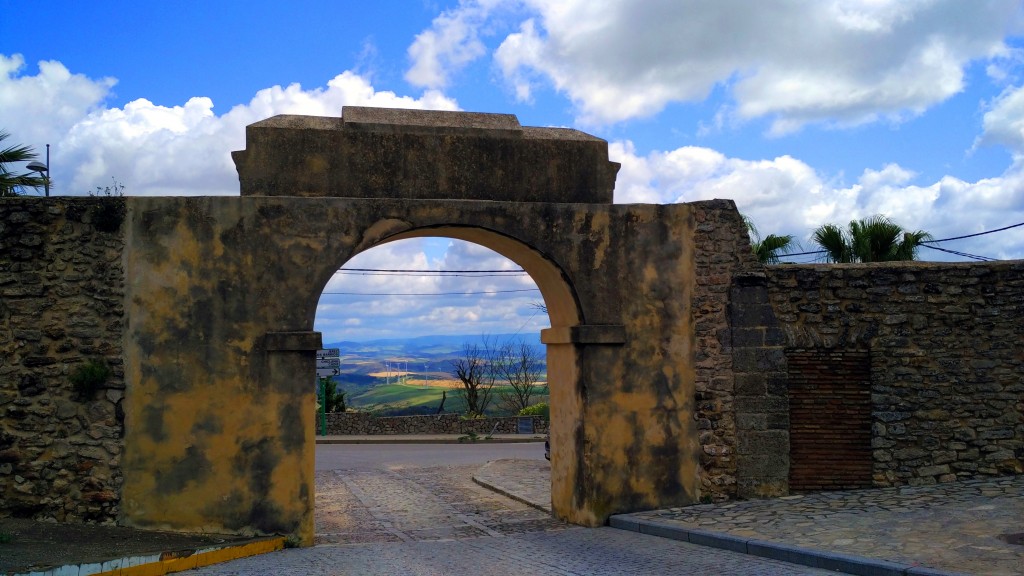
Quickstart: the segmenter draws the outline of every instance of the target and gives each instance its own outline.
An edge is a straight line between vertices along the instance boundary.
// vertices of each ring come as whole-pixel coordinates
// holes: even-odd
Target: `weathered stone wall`
[[[147,528],[293,534],[312,543],[313,435],[315,428],[313,396],[294,374],[312,373],[320,337],[312,329],[320,291],[337,269],[355,254],[396,238],[439,236],[472,241],[510,257],[530,273],[545,298],[552,326],[542,337],[548,348],[551,414],[553,507],[559,516],[580,524],[599,525],[612,513],[687,504],[700,498],[699,445],[694,417],[693,314],[690,307],[696,278],[694,256],[704,248],[693,239],[693,211],[704,210],[709,221],[739,219],[731,202],[669,206],[290,197],[249,195],[238,198],[130,198],[127,218],[125,372],[128,383],[121,522]]]
[[[692,358],[695,374],[695,412],[701,463],[700,476],[702,501],[785,494],[787,490],[788,462],[788,416],[784,359],[781,365],[782,341],[769,302],[763,269],[752,256],[745,226],[731,201],[718,200],[692,204],[695,222],[694,287],[692,308],[694,331]]]
[[[870,361],[873,480],[874,486],[915,485],[982,476],[1024,472],[1024,261],[967,264],[915,263],[850,265],[789,265],[768,267],[770,298],[790,350],[859,350],[869,352]]]
[[[463,419],[457,414],[379,417],[367,413],[351,412],[326,414],[327,435],[383,435],[406,434],[467,434],[471,432],[484,435],[491,433],[502,434],[517,434],[520,418],[533,418],[533,434],[546,434],[548,430],[548,422],[540,416],[526,417],[496,417],[472,419]]]
[[[731,353],[734,382],[733,416],[736,424],[736,496],[747,498],[781,496],[789,492],[790,443],[789,392],[787,384],[783,336],[777,325],[768,297],[767,281],[761,266],[749,267],[736,275],[729,292],[729,329],[722,333],[722,340],[728,342]]]
[[[119,512],[122,477],[120,466],[123,432],[122,330],[124,325],[124,273],[121,258],[123,239],[117,228],[125,205],[121,198],[0,198],[0,421],[0,514],[60,521],[114,522]],[[105,361],[114,373],[103,388],[83,397],[75,392],[68,377],[87,361]]]

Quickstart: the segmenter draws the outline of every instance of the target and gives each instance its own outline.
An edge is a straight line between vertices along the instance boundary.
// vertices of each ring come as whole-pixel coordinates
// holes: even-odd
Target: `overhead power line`
[[[388,272],[384,271],[378,272],[353,272],[338,270],[337,275],[362,276],[406,277],[419,277],[438,278],[461,277],[475,278],[496,277],[500,277],[509,278],[526,275],[525,272],[510,274],[488,273],[430,273],[425,271],[422,273],[400,272]]]
[[[926,244],[922,244],[923,247],[948,253],[980,261],[998,261],[998,259],[992,258],[985,256],[976,255],[954,250],[952,250]]]
[[[373,293],[351,292],[341,292],[327,291],[321,293],[324,295],[338,295],[361,296],[439,296],[462,295],[486,295],[504,293],[539,292],[539,289],[532,289],[497,290],[489,291],[461,292],[443,292],[421,293]]]
[[[978,233],[942,239],[936,240],[930,240],[921,242],[921,244],[942,242],[947,241],[956,240],[980,236],[1002,231],[1022,226],[1024,226],[1024,222],[1000,228]]]
[[[338,274],[357,275],[410,275],[414,276],[419,275],[427,276],[464,275],[489,275],[500,276],[523,275],[528,273],[524,269],[507,270],[429,270],[407,269],[382,269],[360,268],[344,268],[337,271]]]

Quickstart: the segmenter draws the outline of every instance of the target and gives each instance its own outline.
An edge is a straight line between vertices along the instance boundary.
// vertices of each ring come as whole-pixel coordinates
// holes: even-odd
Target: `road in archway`
[[[456,575],[479,576],[517,574],[584,575],[619,574],[830,574],[826,572],[610,528],[588,529],[565,525],[540,511],[480,487],[472,482],[472,475],[485,461],[502,458],[543,459],[543,444],[461,445],[328,445],[317,447],[316,500],[316,547],[288,550],[188,572],[199,575],[254,574],[297,575]]]
[[[534,459],[543,460],[543,442],[497,444],[480,442],[459,444],[340,444],[318,445],[316,453],[316,470],[374,470],[385,467],[401,466],[414,467],[430,467],[448,465],[481,465],[491,460],[502,459]]]

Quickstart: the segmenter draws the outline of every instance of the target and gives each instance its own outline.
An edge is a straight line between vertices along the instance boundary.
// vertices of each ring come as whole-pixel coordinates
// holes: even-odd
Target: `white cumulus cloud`
[[[433,260],[428,256],[423,239],[410,239],[388,243],[356,255],[333,277],[324,290],[317,310],[316,329],[324,334],[325,342],[353,339],[396,338],[428,332],[434,334],[498,334],[520,329],[522,334],[535,334],[549,323],[546,315],[534,306],[543,300],[532,279],[526,275],[418,275],[410,273],[363,273],[355,269],[394,270],[519,270],[519,265],[482,246],[458,240],[449,240],[443,254]]]
[[[107,78],[97,80],[70,73],[60,62],[42,62],[37,75],[25,75],[21,56],[0,56],[0,103],[4,111],[4,128],[12,134],[11,140],[40,148],[38,141],[51,143],[51,163],[55,194],[83,194],[112,183],[112,179],[124,185],[128,195],[209,195],[238,193],[238,179],[229,152],[245,148],[244,126],[277,114],[339,115],[344,105],[458,110],[457,102],[432,89],[417,98],[374,89],[367,79],[348,70],[328,81],[326,86],[306,90],[298,84],[275,86],[258,91],[248,103],[237,105],[219,117],[213,111],[214,104],[210,98],[197,96],[178,106],[159,106],[145,99],[134,100],[117,109],[102,105],[115,81]],[[60,111],[55,118],[39,123],[39,101],[49,109]]]
[[[702,102],[716,86],[725,88],[735,102],[728,110],[740,119],[770,117],[773,133],[782,134],[819,121],[831,125],[854,125],[883,118],[898,119],[917,114],[963,90],[965,66],[977,60],[993,62],[995,75],[1012,53],[1003,38],[1024,29],[1024,14],[1017,0],[983,0],[966,5],[960,0],[770,0],[758,2],[709,2],[697,0],[604,0],[514,0],[483,2],[462,1],[456,8],[441,15],[411,46],[414,64],[406,78],[421,86],[443,86],[448,74],[481,55],[484,49],[476,30],[487,18],[497,18],[496,4],[520,9],[501,13],[521,17],[515,32],[508,34],[494,52],[494,62],[521,101],[529,101],[538,83],[549,84],[572,100],[584,125],[606,124],[656,114],[672,102]]]
[[[824,223],[845,224],[854,219],[883,213],[909,230],[923,229],[940,239],[988,231],[1024,221],[1024,164],[1016,163],[1000,176],[971,182],[947,176],[936,182],[917,184],[913,171],[895,164],[866,170],[851,184],[825,177],[803,162],[788,156],[759,160],[732,159],[708,148],[688,147],[639,155],[631,142],[615,142],[610,145],[610,157],[621,164],[615,195],[616,202],[642,202],[671,203],[724,198],[733,199],[741,212],[752,218],[761,233],[792,234],[808,249],[813,249],[808,240],[812,229]],[[1012,230],[942,245],[956,250],[1001,259],[1024,258],[1024,226]],[[940,260],[959,259],[947,254],[925,249],[920,256],[924,259]]]
[[[1018,160],[1024,159],[1024,86],[1015,86],[1006,89],[991,103],[983,118],[983,133],[979,138],[976,144],[985,145],[998,145],[1003,146],[1010,150]]]

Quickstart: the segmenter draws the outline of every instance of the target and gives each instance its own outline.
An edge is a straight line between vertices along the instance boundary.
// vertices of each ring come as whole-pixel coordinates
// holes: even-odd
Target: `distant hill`
[[[342,354],[370,354],[374,356],[400,353],[430,356],[457,354],[461,352],[465,343],[483,345],[485,338],[492,343],[502,343],[509,340],[524,341],[536,345],[540,351],[544,352],[544,346],[540,341],[539,333],[530,335],[518,334],[472,335],[433,335],[399,339],[383,339],[364,341],[341,341],[325,344],[325,348],[339,348]]]
[[[546,347],[540,342],[539,335],[496,334],[487,336],[475,335],[437,335],[395,339],[382,339],[367,341],[339,341],[325,344],[325,348],[338,348],[341,358],[339,374],[333,378],[340,390],[346,393],[349,406],[356,409],[370,409],[391,415],[406,414],[434,413],[439,405],[442,391],[451,389],[442,382],[453,382],[452,363],[462,355],[465,344],[483,346],[485,339],[493,346],[510,341],[526,342],[533,346],[540,361],[542,374],[546,372]],[[445,405],[445,410],[458,412],[464,409],[456,394],[449,394],[450,398]],[[546,394],[538,397],[538,401],[546,401]]]

